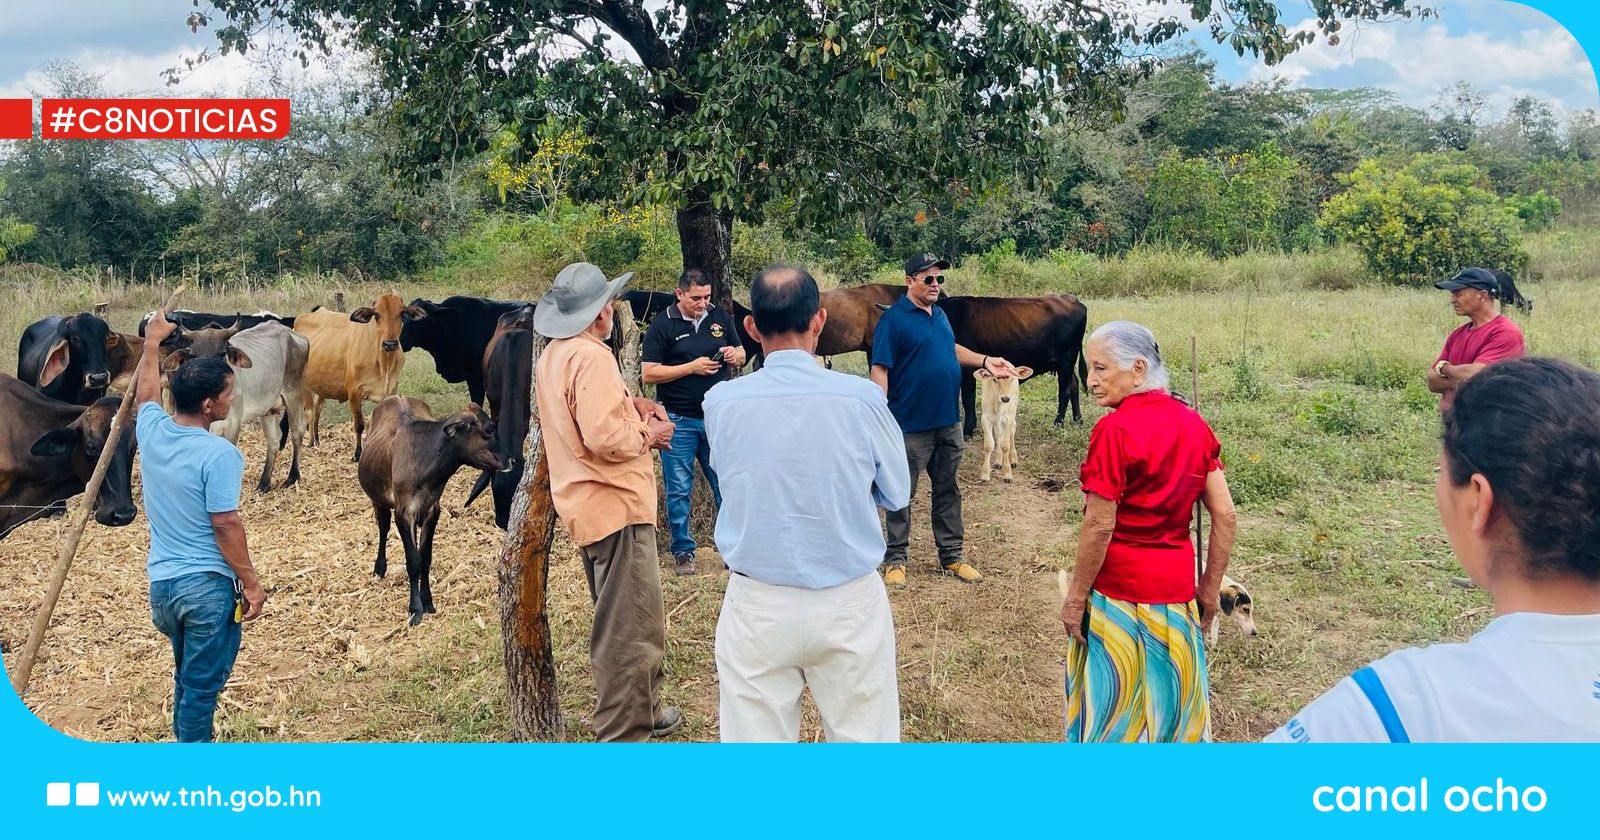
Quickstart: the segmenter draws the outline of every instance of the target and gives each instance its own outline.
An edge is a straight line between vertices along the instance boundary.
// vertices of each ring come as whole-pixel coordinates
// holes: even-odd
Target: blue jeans
[[[241,643],[241,625],[233,620],[235,599],[233,578],[209,570],[151,583],[150,604],[154,624],[171,642],[175,663],[173,732],[178,742],[209,742],[213,740],[213,720],[218,698],[232,670]]]
[[[716,475],[710,464],[710,452],[703,419],[669,413],[668,417],[676,425],[670,449],[662,451],[661,456],[668,522],[671,539],[671,554],[693,553],[698,545],[690,535],[689,524],[694,468],[694,463],[698,460],[701,470],[712,490],[716,506],[720,510],[721,498]]]

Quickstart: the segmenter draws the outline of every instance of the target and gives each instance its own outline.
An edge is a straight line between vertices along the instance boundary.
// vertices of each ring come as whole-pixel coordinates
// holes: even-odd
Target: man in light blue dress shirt
[[[799,739],[801,694],[809,684],[829,741],[899,741],[899,719],[893,619],[883,582],[876,572],[886,547],[877,509],[898,510],[909,504],[910,478],[903,437],[882,390],[868,380],[819,368],[812,355],[826,319],[814,279],[803,268],[779,267],[762,272],[753,282],[746,328],[768,353],[761,371],[713,386],[704,400],[706,430],[723,497],[715,532],[717,546],[731,572],[717,629],[715,650],[720,692],[720,733],[723,741],[795,741]]]

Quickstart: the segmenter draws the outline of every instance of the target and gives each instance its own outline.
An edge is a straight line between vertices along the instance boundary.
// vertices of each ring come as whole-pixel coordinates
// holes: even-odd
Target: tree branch
[[[629,44],[638,54],[644,66],[654,71],[665,71],[671,67],[671,57],[667,46],[656,30],[650,16],[642,6],[623,0],[600,0],[601,12],[594,17],[606,24]],[[575,0],[581,3],[585,0]]]

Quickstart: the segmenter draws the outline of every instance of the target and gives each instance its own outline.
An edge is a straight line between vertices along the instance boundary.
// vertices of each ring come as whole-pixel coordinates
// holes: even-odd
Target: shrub
[[[1521,222],[1488,187],[1483,171],[1450,155],[1424,153],[1397,171],[1383,170],[1374,160],[1363,161],[1349,176],[1340,176],[1349,189],[1325,202],[1320,223],[1335,238],[1357,246],[1373,274],[1393,282],[1416,283],[1445,276],[1464,266],[1482,265],[1520,272],[1530,258],[1521,241]]]
[[[1506,200],[1507,205],[1523,223],[1524,229],[1530,231],[1538,231],[1547,229],[1553,225],[1556,218],[1562,211],[1562,202],[1542,189],[1531,195],[1514,196]]]

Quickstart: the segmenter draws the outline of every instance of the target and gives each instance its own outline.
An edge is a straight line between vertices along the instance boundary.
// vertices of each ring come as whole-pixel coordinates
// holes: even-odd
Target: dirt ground
[[[354,440],[347,422],[325,427],[322,448],[306,451],[301,485],[258,496],[249,488],[242,510],[257,568],[271,593],[266,616],[248,626],[238,663],[219,710],[219,732],[226,738],[300,741],[497,739],[506,737],[495,572],[501,538],[485,501],[460,509],[473,476],[462,470],[451,483],[435,549],[434,590],[440,613],[408,629],[403,562],[392,563],[387,580],[371,576],[376,531],[349,457]],[[968,586],[937,572],[927,517],[927,488],[920,487],[908,588],[891,593],[898,635],[904,729],[908,740],[1025,741],[1059,737],[1063,635],[1055,618],[1055,573],[1077,539],[1063,511],[1066,496],[1021,473],[1014,484],[976,482],[976,456],[970,448],[964,474],[969,554],[986,578]],[[148,536],[142,516],[133,526],[114,530],[91,522],[36,667],[26,703],[46,722],[69,735],[95,740],[146,740],[167,738],[172,690],[169,646],[150,622],[144,564]],[[690,723],[682,738],[715,740],[717,696],[711,641],[727,573],[711,549],[702,549],[702,575],[685,579],[663,575],[669,641],[667,701],[682,705]],[[592,699],[586,648],[591,609],[575,551],[560,530],[552,562],[551,606],[563,700],[572,739],[591,738],[585,717]],[[65,529],[65,518],[27,524],[1,543],[5,573],[0,583],[0,643],[10,665],[24,643]],[[260,436],[246,432],[247,473],[260,468]],[[821,734],[808,707],[806,737]]]

